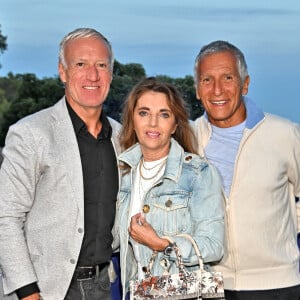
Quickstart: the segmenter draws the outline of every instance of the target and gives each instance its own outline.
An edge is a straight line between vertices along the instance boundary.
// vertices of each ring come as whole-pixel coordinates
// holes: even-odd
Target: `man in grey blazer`
[[[59,64],[59,75],[65,86],[65,96],[53,106],[24,118],[9,128],[3,153],[3,161],[0,171],[0,267],[1,271],[0,290],[4,288],[0,299],[49,300],[110,299],[110,283],[108,273],[108,265],[112,252],[112,230],[115,214],[115,202],[117,197],[119,176],[116,157],[119,152],[118,137],[120,124],[106,116],[102,108],[111,84],[114,58],[110,43],[105,37],[94,29],[80,28],[68,34],[60,43]]]

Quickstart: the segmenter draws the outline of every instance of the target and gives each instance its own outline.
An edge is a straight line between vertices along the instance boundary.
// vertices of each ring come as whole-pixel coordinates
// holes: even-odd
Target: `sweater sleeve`
[[[289,178],[293,185],[296,203],[297,213],[298,229],[298,233],[300,233],[300,125],[296,124],[298,125],[295,125],[294,134],[293,141],[294,139],[294,145],[292,157],[293,160],[291,164]]]
[[[298,223],[297,230],[298,234],[300,234],[300,198],[298,197],[296,197],[296,201],[297,215],[297,225]]]

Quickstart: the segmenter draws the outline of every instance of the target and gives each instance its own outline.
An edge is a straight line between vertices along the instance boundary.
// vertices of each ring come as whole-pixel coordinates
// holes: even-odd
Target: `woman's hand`
[[[146,246],[147,246],[153,250],[160,251],[162,251],[168,246],[169,242],[167,239],[163,239],[158,236],[156,232],[151,225],[147,222],[145,217],[142,213],[138,213],[131,218],[129,229],[130,236],[137,242]]]

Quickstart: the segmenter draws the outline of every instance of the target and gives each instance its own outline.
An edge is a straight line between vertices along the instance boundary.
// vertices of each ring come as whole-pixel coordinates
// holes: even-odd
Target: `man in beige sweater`
[[[222,176],[225,196],[226,224],[225,252],[223,260],[215,267],[224,274],[226,300],[291,300],[300,299],[299,251],[297,244],[297,235],[300,230],[300,205],[295,200],[300,194],[300,126],[282,118],[262,112],[250,99],[246,97],[250,81],[244,56],[240,50],[228,42],[216,41],[202,47],[195,61],[195,79],[197,98],[203,103],[206,113],[192,124],[197,136],[199,153],[206,156],[208,160],[216,166]]]

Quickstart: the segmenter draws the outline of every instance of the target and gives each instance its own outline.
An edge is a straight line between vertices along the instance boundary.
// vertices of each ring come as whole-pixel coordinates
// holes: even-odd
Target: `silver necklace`
[[[155,165],[151,167],[146,167],[144,158],[142,156],[141,162],[142,160],[142,166],[145,170],[150,171],[154,169],[159,166],[159,165],[163,163],[163,161],[160,161]],[[166,159],[167,158],[163,159],[166,160]]]
[[[145,180],[150,180],[156,177],[162,169],[166,164],[167,159],[165,159],[161,162],[157,164],[153,167],[149,168],[147,168],[144,166],[144,162],[143,158],[142,158],[139,164],[139,168],[140,176]],[[142,171],[142,168],[149,171],[149,170],[153,170],[156,167],[158,167],[159,165],[159,167],[156,173],[153,175],[149,177],[145,176]]]

